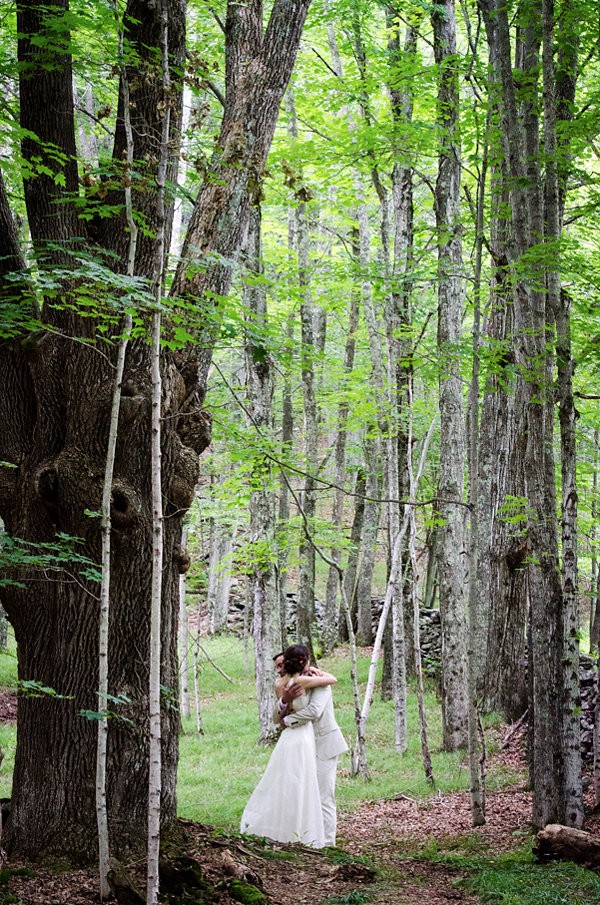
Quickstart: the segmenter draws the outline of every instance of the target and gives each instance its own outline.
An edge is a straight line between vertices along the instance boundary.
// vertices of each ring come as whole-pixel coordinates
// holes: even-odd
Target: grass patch
[[[14,760],[16,744],[16,726],[7,724],[0,724],[0,744],[3,754],[3,759],[0,768],[0,797],[10,797],[12,789],[12,777],[14,766]],[[9,628],[7,647],[6,651],[0,651],[0,690],[15,690],[17,685],[17,668],[16,645],[13,632]]]
[[[325,900],[326,905],[363,905],[369,900],[370,896],[369,894],[358,890],[354,890],[345,894],[330,896]]]
[[[594,872],[568,862],[551,862],[540,864],[535,861],[530,845],[522,846],[514,851],[495,856],[488,850],[488,845],[476,834],[445,839],[443,845],[432,841],[411,856],[434,863],[446,865],[469,875],[453,882],[466,891],[475,894],[484,903],[497,903],[501,905],[596,905],[600,900],[600,876]]]
[[[8,632],[7,649],[0,652],[0,688],[5,689],[9,688],[16,689],[17,679],[17,663],[16,644],[12,630]]]
[[[5,868],[0,869],[0,905],[11,905],[11,903],[18,903],[22,900],[16,895],[9,891],[7,887],[12,877],[19,877],[34,878],[36,873],[32,870],[24,867],[16,868]]]
[[[0,744],[3,754],[3,758],[0,768],[0,798],[10,797],[12,789],[12,779],[14,764],[16,745],[16,726],[12,725],[0,724]]]
[[[371,869],[375,869],[371,859],[361,855],[354,855],[347,852],[342,849],[335,847],[330,847],[323,850],[328,860],[335,865],[357,865]]]
[[[505,905],[596,905],[600,900],[600,877],[591,871],[568,862],[553,862],[541,865],[534,863],[530,854],[520,857],[510,854],[494,859],[490,864],[480,864],[477,873],[463,881],[463,886],[480,897],[483,902],[498,903]]]

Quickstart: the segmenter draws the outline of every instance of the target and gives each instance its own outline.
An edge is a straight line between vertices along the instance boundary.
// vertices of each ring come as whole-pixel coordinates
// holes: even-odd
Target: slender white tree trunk
[[[213,634],[221,631],[226,628],[229,608],[229,600],[231,584],[231,555],[237,530],[234,524],[220,525],[216,519],[211,521],[207,600],[209,619],[209,632]]]
[[[301,298],[300,311],[301,333],[301,374],[302,380],[304,453],[305,469],[304,485],[301,495],[301,505],[307,530],[311,532],[316,510],[316,488],[314,475],[318,468],[317,461],[319,444],[318,411],[315,389],[315,309],[312,298],[310,271],[310,237],[307,202],[300,173],[300,186],[297,192],[295,235],[297,244],[299,289]],[[313,660],[312,627],[315,611],[315,549],[309,538],[304,536],[299,544],[298,593],[296,616],[298,642],[308,646]],[[294,94],[290,87],[286,96],[286,110],[290,119],[289,133],[293,144],[297,138],[297,123]]]
[[[122,383],[128,342],[132,326],[132,316],[126,313],[123,319],[123,332],[118,348],[111,412],[101,511],[102,549],[102,578],[100,596],[99,655],[99,678],[98,705],[101,716],[98,725],[96,776],[96,805],[98,830],[100,899],[108,898],[110,894],[108,879],[110,849],[106,787],[106,768],[108,733],[109,643],[112,487],[116,449]],[[125,188],[126,213],[129,229],[129,241],[127,273],[131,278],[134,274],[137,239],[137,226],[133,216],[131,184]],[[125,65],[122,65],[123,115],[127,145],[127,167],[132,167],[134,146],[130,119],[129,86]],[[119,36],[119,57],[123,52],[123,31],[118,9],[116,5],[114,10]]]
[[[178,186],[184,186],[187,174],[187,162],[188,156],[186,151],[189,146],[187,135],[192,109],[193,99],[190,85],[186,80],[183,87],[181,132],[182,142],[178,170]],[[183,197],[177,197],[174,206],[171,239],[170,255],[177,258],[181,253],[183,241],[183,225],[184,203]],[[187,11],[189,16],[192,11]]]
[[[414,661],[416,679],[422,761],[425,776],[428,783],[434,787],[434,778],[429,743],[426,710],[420,638],[420,628],[418,586],[419,576],[416,544],[417,534],[416,510],[413,505],[409,511],[409,553],[411,562],[412,582],[413,631]],[[413,472],[412,453],[412,438],[413,434],[412,411],[412,385],[409,380],[407,391],[409,405],[408,413],[407,473],[409,481],[410,500],[416,500],[416,484]]]
[[[480,537],[478,526],[479,507],[478,492],[478,466],[480,371],[481,315],[480,297],[483,243],[483,226],[485,191],[487,167],[487,144],[486,140],[479,179],[476,215],[476,253],[473,294],[474,298],[473,331],[473,366],[468,414],[469,436],[469,506],[470,512],[468,596],[468,694],[469,700],[468,723],[468,740],[472,826],[479,826],[485,824],[485,789],[482,785],[480,766],[481,753],[479,743],[479,689],[485,653],[487,619],[486,600],[480,601],[477,584],[479,551],[478,544]]]
[[[162,393],[161,356],[161,313],[165,251],[165,190],[168,155],[170,117],[168,37],[167,11],[164,7],[161,11],[162,23],[162,40],[161,44],[164,98],[164,116],[156,192],[157,216],[157,231],[155,243],[155,264],[153,289],[155,305],[152,317],[152,337],[151,360],[152,385],[151,420],[152,519],[152,573],[151,596],[149,698],[150,744],[149,771],[147,862],[147,905],[157,905],[159,889],[159,876],[161,771],[161,613],[163,557],[163,515],[161,469],[161,415]]]
[[[563,590],[562,600],[563,614],[561,663],[563,675],[563,705],[562,746],[565,796],[565,820],[569,826],[581,827],[584,819],[582,781],[580,712],[578,564],[577,541],[576,418],[573,391],[574,362],[571,347],[570,300],[561,287],[560,272],[549,262],[546,278],[547,290],[546,300],[547,322],[555,318],[561,451],[562,502],[561,509],[562,541],[561,545]],[[545,191],[544,208],[547,239],[556,244],[562,235],[562,216],[559,187],[559,153],[557,135],[557,90],[554,59],[555,47],[554,0],[542,0],[543,60]],[[552,416],[549,412],[550,438],[552,442]]]
[[[189,632],[189,622],[186,601],[186,573],[181,573],[179,580],[179,658],[180,680],[180,711],[183,718],[189,718],[190,714],[189,691],[189,646],[188,642]],[[187,539],[187,527],[183,526],[181,546],[185,547]]]
[[[201,603],[199,600],[197,611],[196,633],[195,638],[193,656],[193,670],[194,692],[196,720],[196,728],[199,735],[204,735],[203,727],[199,688],[199,666],[201,627]]]
[[[372,642],[373,634],[372,591],[373,575],[377,551],[381,507],[379,501],[381,490],[380,472],[381,464],[381,444],[374,425],[368,425],[364,445],[365,468],[366,474],[364,509],[355,587],[356,628],[357,642],[362,645],[368,645]]]

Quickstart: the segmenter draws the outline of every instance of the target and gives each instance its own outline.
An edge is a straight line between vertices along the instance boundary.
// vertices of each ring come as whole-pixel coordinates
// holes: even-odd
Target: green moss
[[[233,898],[244,905],[263,905],[267,900],[265,894],[255,886],[241,879],[232,879],[230,886],[230,893]]]

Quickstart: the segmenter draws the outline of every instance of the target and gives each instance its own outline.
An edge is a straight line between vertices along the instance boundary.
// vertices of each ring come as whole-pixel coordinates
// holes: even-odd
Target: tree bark
[[[356,618],[356,597],[358,566],[360,555],[360,542],[362,534],[365,514],[366,476],[364,468],[360,467],[357,471],[354,492],[354,514],[350,534],[350,546],[343,581],[349,609],[349,617],[354,625]],[[347,630],[344,619],[340,618],[339,623],[341,641],[348,640]]]
[[[272,488],[270,460],[260,454],[261,438],[270,431],[273,398],[272,360],[268,349],[259,339],[264,334],[267,322],[266,292],[264,284],[256,279],[262,274],[261,211],[258,205],[252,212],[246,260],[246,265],[250,278],[243,288],[243,299],[248,327],[245,348],[249,422],[258,434],[253,464],[252,489],[250,504],[250,555],[249,592],[252,598],[255,671],[260,732],[259,741],[265,743],[274,737],[276,730],[271,716],[275,702],[273,657],[280,649],[281,629],[275,576],[274,497]]]
[[[579,612],[577,526],[576,412],[573,394],[573,377],[575,366],[571,348],[570,296],[562,289],[560,273],[555,265],[553,246],[561,239],[568,169],[561,161],[568,160],[568,138],[559,139],[558,131],[564,132],[565,121],[572,119],[578,69],[577,62],[578,35],[572,3],[567,2],[559,27],[555,27],[554,0],[542,0],[543,55],[542,60],[544,112],[545,194],[544,200],[545,237],[549,247],[546,280],[547,329],[555,322],[557,377],[561,450],[561,504],[562,623],[561,656],[563,697],[562,762],[564,776],[565,820],[570,826],[582,826],[584,819],[581,765]],[[548,444],[552,443],[553,411],[551,398],[547,421],[549,426]],[[555,66],[555,42],[561,46],[559,65]],[[554,487],[554,474],[548,473],[548,485]],[[553,359],[548,355],[550,370]]]
[[[444,524],[440,528],[438,558],[442,628],[442,699],[443,745],[446,750],[454,750],[467,744],[466,605],[465,589],[466,569],[466,551],[464,495],[464,470],[466,451],[459,349],[464,295],[463,289],[460,211],[460,185],[461,171],[458,120],[459,107],[458,78],[455,61],[456,47],[456,28],[453,0],[446,0],[437,6],[433,18],[435,59],[439,68],[438,121],[440,132],[438,175],[435,191],[436,224],[438,240],[438,347],[440,358],[440,470],[437,507]]]
[[[486,654],[482,693],[485,708],[503,713],[508,720],[517,719],[527,707],[527,684],[525,666],[525,643],[528,612],[526,573],[523,567],[525,553],[517,502],[524,497],[522,450],[516,431],[516,414],[521,404],[521,390],[515,374],[512,340],[514,323],[509,267],[510,229],[503,212],[510,200],[505,166],[500,162],[492,173],[490,247],[494,268],[491,281],[485,343],[487,354],[493,354],[486,375],[478,448],[478,545],[477,582],[487,627]],[[496,148],[493,154],[501,154],[501,149]]]
[[[231,558],[237,530],[235,524],[221,524],[215,519],[211,519],[209,538],[209,559],[207,596],[208,618],[208,627],[211,634],[218,633],[226,629],[228,620],[231,580]]]
[[[409,402],[413,372],[412,308],[414,223],[413,167],[407,162],[402,140],[398,136],[394,142],[395,159],[392,167],[393,252],[386,317],[387,327],[388,357],[394,377],[397,415],[395,425],[398,478],[398,497],[400,501],[406,500],[410,492],[409,460],[411,455],[408,447],[410,413]],[[389,75],[388,82],[395,135],[403,136],[413,120],[414,88],[408,79],[399,86],[394,75],[406,60],[415,60],[420,17],[416,14],[406,29],[403,46],[400,40],[400,11],[394,2],[387,3]],[[402,563],[403,585],[400,591],[403,598],[404,633],[406,638],[412,638],[415,631],[413,605],[413,561],[407,546]],[[415,653],[412,644],[407,644],[405,650],[406,670],[408,674],[415,672]]]
[[[338,406],[336,435],[334,449],[335,484],[331,518],[332,526],[341,533],[343,526],[346,468],[347,423],[350,406],[346,400],[342,400]],[[329,570],[326,588],[325,611],[324,622],[332,627],[332,631],[327,633],[324,638],[325,650],[333,648],[339,634],[337,596],[339,577],[337,569],[333,566]],[[354,365],[356,334],[359,318],[359,297],[355,287],[353,287],[351,297],[344,357],[344,374],[350,375]],[[340,548],[333,548],[330,552],[331,559],[339,566],[341,562]],[[358,259],[358,249],[354,240],[353,247],[353,257]]]
[[[372,644],[373,637],[372,590],[373,575],[378,544],[378,537],[380,518],[380,506],[378,499],[381,493],[380,466],[381,451],[378,436],[369,436],[364,440],[366,476],[364,511],[356,584],[356,601],[357,643],[364,645]]]

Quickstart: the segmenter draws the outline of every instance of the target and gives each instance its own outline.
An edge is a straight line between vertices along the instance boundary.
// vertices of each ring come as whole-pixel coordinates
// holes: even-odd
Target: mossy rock
[[[265,894],[254,885],[240,879],[232,879],[230,886],[230,893],[233,898],[244,905],[263,905],[267,900]]]
[[[215,890],[204,878],[200,863],[195,859],[185,854],[168,861],[164,860],[160,861],[160,878],[161,892],[169,902],[185,903],[185,905],[201,905],[215,901]]]

